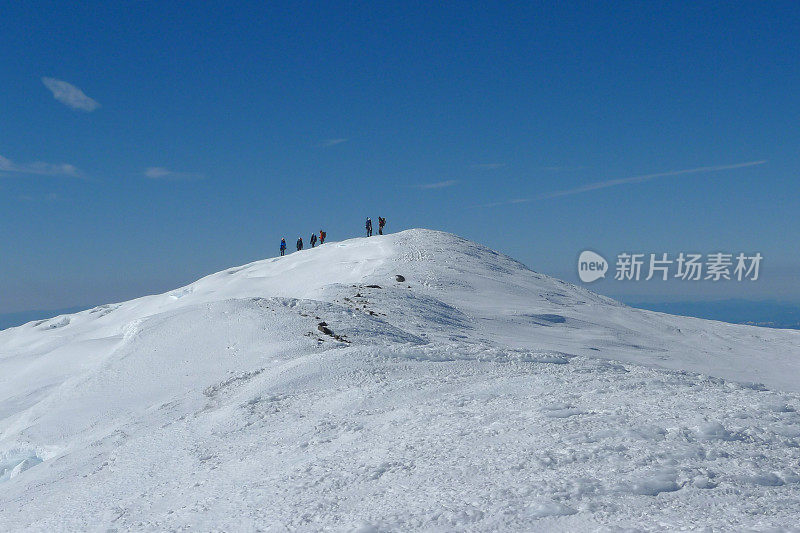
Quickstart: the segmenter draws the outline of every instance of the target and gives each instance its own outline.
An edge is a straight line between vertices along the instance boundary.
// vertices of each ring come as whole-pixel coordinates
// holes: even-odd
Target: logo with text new
[[[608,268],[608,263],[600,254],[587,250],[580,253],[578,261],[578,274],[581,281],[585,283],[593,282],[600,278],[604,278]]]

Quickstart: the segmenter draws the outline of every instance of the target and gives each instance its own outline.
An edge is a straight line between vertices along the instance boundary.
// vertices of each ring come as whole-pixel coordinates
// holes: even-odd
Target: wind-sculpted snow
[[[146,530],[531,531],[720,529],[725,530],[793,530],[800,515],[800,339],[797,333],[731,325],[640,311],[529,270],[519,263],[469,241],[438,232],[415,230],[393,235],[326,244],[318,248],[225,270],[174,291],[0,331],[0,531]]]

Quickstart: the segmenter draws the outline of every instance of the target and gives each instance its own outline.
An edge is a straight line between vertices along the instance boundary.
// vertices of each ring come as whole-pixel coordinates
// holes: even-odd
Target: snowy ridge
[[[0,530],[144,529],[309,530],[495,530],[717,527],[791,530],[800,514],[800,332],[741,326],[642,311],[532,271],[516,261],[453,235],[426,230],[412,230],[392,235],[346,241],[221,271],[177,290],[0,331]]]

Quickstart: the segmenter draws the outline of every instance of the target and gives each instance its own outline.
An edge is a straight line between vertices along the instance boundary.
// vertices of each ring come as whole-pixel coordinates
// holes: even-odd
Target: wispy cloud
[[[99,103],[85,94],[81,89],[67,82],[53,78],[47,77],[43,77],[42,82],[53,94],[54,98],[60,102],[74,109],[90,112],[100,107]]]
[[[33,195],[27,194],[18,196],[17,198],[20,202],[37,203],[50,203],[57,202],[63,199],[56,193],[52,192],[45,195]]]
[[[727,165],[709,166],[634,176],[591,183],[583,186],[546,193],[529,198],[521,198],[497,202],[476,206],[485,208],[516,204],[574,195],[606,188],[649,181],[660,178],[694,174],[716,172],[766,164],[766,159]]]
[[[146,178],[157,180],[192,180],[203,179],[205,175],[198,173],[173,171],[163,167],[148,167],[143,173]]]
[[[504,163],[482,163],[478,164],[474,164],[470,165],[471,168],[488,170],[502,168],[507,165]]]
[[[74,166],[66,163],[56,164],[41,162],[40,161],[29,163],[20,164],[0,155],[0,177],[6,173],[13,174],[22,174],[52,176],[59,176],[79,178],[83,177],[82,173]]]
[[[423,184],[416,185],[415,188],[427,190],[432,189],[437,189],[450,187],[455,185],[460,182],[457,180],[447,180],[438,182]]]
[[[348,141],[350,139],[344,138],[329,138],[331,139],[326,139],[322,141],[321,146],[325,147],[329,147],[344,143]]]
[[[583,166],[564,166],[554,165],[552,166],[548,166],[542,167],[542,170],[550,172],[569,172],[581,170],[587,168]]]

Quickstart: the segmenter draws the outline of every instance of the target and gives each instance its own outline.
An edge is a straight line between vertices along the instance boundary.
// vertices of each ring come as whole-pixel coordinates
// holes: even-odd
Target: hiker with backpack
[[[379,216],[379,235],[383,235],[383,229],[386,223],[386,219]]]
[[[285,238],[283,238],[281,239],[280,248],[280,256],[284,256],[285,254],[286,246],[286,242]]]
[[[296,244],[297,250],[297,251],[301,251],[303,248],[303,242],[301,237],[299,237]]]
[[[327,235],[325,231],[321,230],[320,229],[319,236],[319,241],[320,245],[324,244],[325,239]]]
[[[311,238],[310,236],[310,241],[312,248],[314,248],[317,241],[317,237],[315,233],[312,233]]]
[[[372,235],[372,223],[371,218],[367,218],[365,226],[366,228],[367,237],[373,236]]]

